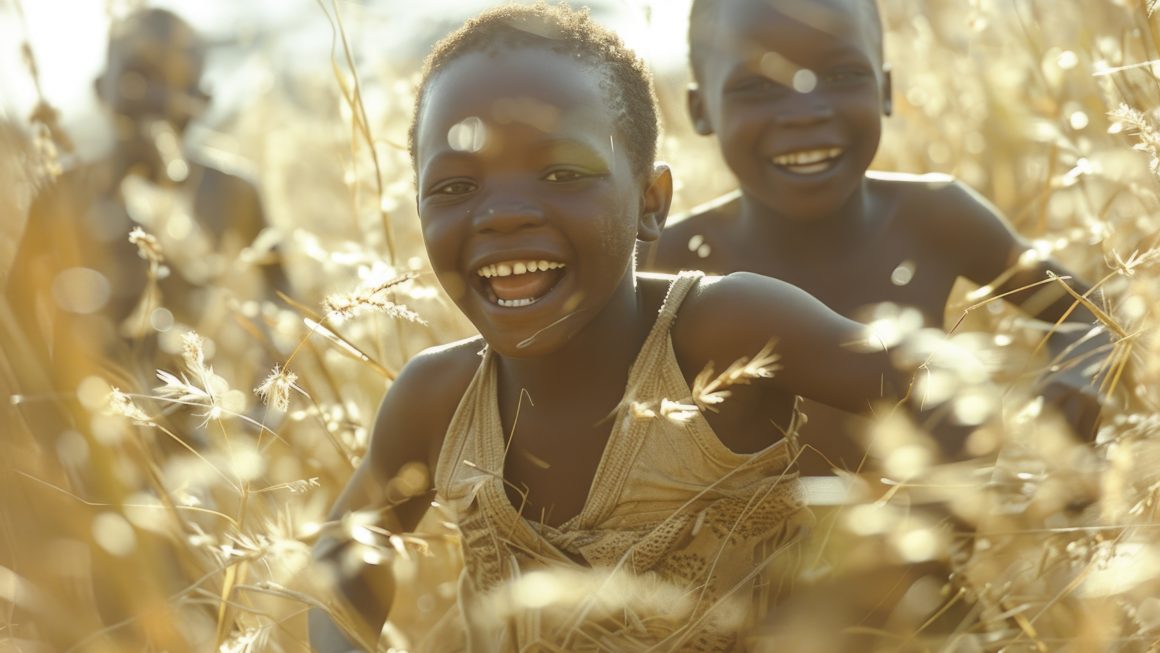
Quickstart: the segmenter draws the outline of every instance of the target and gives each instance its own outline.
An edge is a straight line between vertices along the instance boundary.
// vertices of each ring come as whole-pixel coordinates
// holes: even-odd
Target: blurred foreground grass
[[[362,455],[376,406],[394,374],[417,350],[469,334],[471,328],[442,295],[428,269],[414,213],[410,164],[402,148],[410,106],[410,79],[384,62],[362,67],[359,81],[392,99],[364,121],[350,76],[340,55],[336,76],[290,78],[257,97],[209,146],[253,161],[270,219],[281,235],[294,300],[230,307],[241,318],[267,326],[270,342],[213,342],[180,325],[158,335],[166,378],[100,358],[80,341],[66,369],[40,369],[28,356],[7,306],[0,307],[4,351],[0,363],[0,508],[0,651],[306,651],[304,610],[330,601],[304,570],[326,510]],[[1125,373],[1108,375],[1104,426],[1097,448],[1078,446],[1057,419],[1027,399],[1026,379],[1044,363],[1029,356],[1043,331],[991,303],[975,311],[968,287],[947,310],[951,324],[966,310],[965,328],[988,328],[996,337],[957,340],[965,357],[985,361],[1010,385],[991,395],[974,440],[979,452],[1001,451],[997,465],[942,468],[890,457],[918,435],[905,424],[887,423],[876,429],[891,492],[828,516],[827,549],[843,553],[830,572],[853,583],[871,581],[876,567],[950,558],[956,569],[954,585],[918,581],[870,638],[883,649],[1147,651],[1160,643],[1160,334],[1160,182],[1160,20],[1143,0],[1056,2],[1049,0],[884,0],[888,57],[895,65],[895,115],[889,120],[876,168],[955,173],[1001,207],[1020,231],[1097,285],[1089,300],[1103,311]],[[401,648],[417,641],[450,604],[458,562],[457,543],[435,510],[424,535],[405,539],[377,532],[355,518],[345,524],[371,560],[382,547],[403,552],[396,566],[407,586],[391,619],[392,641]],[[709,199],[730,186],[710,140],[693,137],[683,118],[683,73],[669,71],[659,79],[667,124],[664,157],[675,165],[679,210]],[[5,238],[13,231],[37,155],[12,139],[0,162]],[[944,502],[977,536],[952,540],[914,508],[920,501]],[[935,631],[924,624],[930,606],[951,595],[969,622]],[[828,624],[803,619],[796,650],[827,650]],[[279,371],[234,365],[230,351],[265,345]],[[63,416],[66,426],[47,430],[34,427],[42,409]],[[856,591],[824,597],[834,615]]]

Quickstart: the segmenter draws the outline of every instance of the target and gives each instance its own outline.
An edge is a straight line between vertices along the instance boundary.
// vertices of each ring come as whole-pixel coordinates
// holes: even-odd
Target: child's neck
[[[628,372],[655,320],[656,308],[650,305],[631,278],[621,285],[600,313],[558,349],[546,355],[526,358],[497,356],[501,384],[513,388],[535,388],[537,395],[545,397],[571,397],[578,401],[591,394],[591,389],[609,384],[623,390]]]
[[[807,218],[788,216],[775,207],[763,203],[745,192],[741,193],[740,230],[757,243],[776,243],[782,247],[831,249],[842,244],[861,242],[872,225],[873,213],[866,180],[864,178],[859,188],[831,213]]]

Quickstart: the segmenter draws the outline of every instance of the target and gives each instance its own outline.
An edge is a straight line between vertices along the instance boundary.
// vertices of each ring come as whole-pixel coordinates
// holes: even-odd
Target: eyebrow
[[[593,142],[589,142],[586,140],[565,137],[547,140],[541,145],[537,147],[537,149],[550,151],[560,149],[579,149],[586,153],[596,156],[602,159],[615,154],[615,147],[613,144],[613,135],[609,134],[609,141],[610,145],[608,150],[601,149],[597,144],[603,145],[605,141],[602,136]]]
[[[451,149],[442,150],[427,158],[423,165],[418,170],[418,175],[420,178],[430,173],[430,169],[436,165],[454,161],[455,160],[469,161],[474,158],[473,153]]]
[[[536,153],[563,151],[569,151],[593,157],[599,160],[601,164],[611,167],[611,161],[615,156],[615,138],[614,134],[609,134],[606,142],[602,136],[590,140],[565,136],[556,138],[547,139],[533,146]],[[447,148],[439,151],[429,157],[419,169],[419,177],[429,174],[432,167],[450,162],[470,162],[480,157],[480,153],[470,151]],[[600,148],[605,142],[609,143],[608,148]]]

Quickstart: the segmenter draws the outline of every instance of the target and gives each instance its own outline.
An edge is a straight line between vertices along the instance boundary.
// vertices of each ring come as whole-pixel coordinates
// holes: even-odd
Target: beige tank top
[[[669,331],[684,298],[701,274],[684,273],[673,281],[657,320],[631,368],[624,397],[581,512],[557,528],[523,518],[504,491],[505,440],[498,407],[495,357],[487,351],[452,420],[436,467],[437,500],[451,509],[461,536],[466,568],[460,580],[459,606],[466,628],[466,642],[457,648],[472,651],[732,651],[745,649],[745,631],[768,609],[791,576],[798,552],[793,544],[812,522],[793,467],[797,413],[787,436],[758,453],[741,455],[726,448],[699,413],[684,422],[642,417],[632,403],[685,399],[692,394],[676,360]]]

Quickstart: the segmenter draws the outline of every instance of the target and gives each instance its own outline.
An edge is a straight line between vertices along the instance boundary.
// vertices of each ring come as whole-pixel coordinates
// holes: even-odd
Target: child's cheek
[[[452,300],[459,301],[466,295],[468,289],[467,282],[458,266],[460,250],[456,245],[457,239],[450,221],[445,220],[421,218],[424,242],[432,268],[440,284]]]
[[[599,230],[600,236],[600,245],[602,252],[615,253],[626,249],[626,243],[631,243],[635,246],[636,225],[632,218],[619,207],[610,207],[599,215],[594,217],[593,222],[601,225]]]
[[[436,268],[436,276],[440,284],[451,299],[457,303],[465,297],[468,291],[467,282],[463,275],[456,271],[450,270],[440,270]]]

